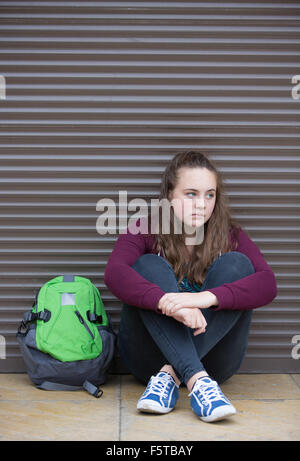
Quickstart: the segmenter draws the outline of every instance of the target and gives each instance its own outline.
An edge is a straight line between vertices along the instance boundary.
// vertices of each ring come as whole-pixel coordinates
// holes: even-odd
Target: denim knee
[[[243,278],[256,272],[249,258],[244,254],[236,251],[232,251],[224,254],[217,258],[211,265],[208,269],[205,280],[202,287],[203,290],[219,286],[225,283],[230,283]]]
[[[234,273],[241,278],[250,275],[255,272],[255,270],[250,259],[244,254],[240,252],[235,251],[231,251],[222,255],[218,258],[214,262],[208,270],[208,271],[215,266],[223,267],[227,271],[231,271],[229,272]]]
[[[236,251],[232,251],[222,255],[216,260],[215,260],[213,264],[215,263],[227,266],[226,267],[226,270],[234,271],[239,273],[246,274],[242,276],[250,275],[255,272],[253,265],[250,259],[243,253]]]
[[[135,263],[131,266],[137,271],[141,271],[143,272],[145,267],[151,266],[155,267],[166,266],[171,270],[173,271],[173,269],[169,262],[165,259],[160,256],[157,255],[152,253],[146,253],[142,255],[134,262]]]
[[[170,263],[165,259],[160,256],[151,253],[147,253],[140,256],[131,267],[136,271],[143,277],[149,281],[159,286],[163,290],[167,292],[176,292],[180,290],[178,290],[177,281],[173,269]]]
[[[240,271],[242,271],[248,275],[250,275],[255,272],[255,270],[251,261],[248,257],[248,256],[243,253],[236,251],[232,251],[224,255],[224,256],[228,255],[229,258],[233,259],[235,267],[236,265]]]

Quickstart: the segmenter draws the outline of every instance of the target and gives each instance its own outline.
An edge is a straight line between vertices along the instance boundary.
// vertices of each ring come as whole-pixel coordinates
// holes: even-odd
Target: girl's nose
[[[201,210],[205,209],[206,203],[205,205],[205,200],[200,198],[196,198],[195,201],[194,205],[197,210]]]

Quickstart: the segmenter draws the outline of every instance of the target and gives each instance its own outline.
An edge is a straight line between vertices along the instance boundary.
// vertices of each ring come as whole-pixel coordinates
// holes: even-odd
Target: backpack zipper
[[[85,328],[92,338],[93,340],[94,338],[94,336],[90,329],[79,312],[79,311],[76,310],[75,313],[78,318],[80,322]]]

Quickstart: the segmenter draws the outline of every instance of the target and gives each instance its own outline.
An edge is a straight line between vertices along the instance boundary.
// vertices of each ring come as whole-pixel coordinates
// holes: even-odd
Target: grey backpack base
[[[26,334],[18,333],[17,338],[26,367],[28,375],[37,388],[47,390],[79,390],[84,389],[96,397],[100,397],[103,393],[98,387],[106,382],[109,369],[113,358],[115,345],[115,336],[114,332],[106,327],[101,327],[101,335],[103,343],[103,349],[101,355],[94,359],[69,362],[62,362],[40,351],[36,346],[35,333],[35,326],[31,325]]]

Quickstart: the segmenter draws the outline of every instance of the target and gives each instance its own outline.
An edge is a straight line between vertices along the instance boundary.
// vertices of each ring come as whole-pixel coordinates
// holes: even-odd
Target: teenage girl
[[[187,386],[192,409],[203,421],[212,422],[235,414],[236,410],[218,386],[238,371],[246,352],[252,310],[270,303],[277,294],[276,280],[272,271],[257,246],[231,216],[226,201],[220,174],[212,162],[200,152],[184,152],[176,154],[163,173],[159,201],[172,204],[169,215],[160,206],[160,214],[157,226],[154,233],[150,217],[138,219],[135,224],[127,227],[126,232],[120,235],[110,256],[105,270],[104,281],[112,293],[123,302],[121,319],[118,336],[118,346],[121,357],[130,372],[140,381],[148,384],[137,405],[139,412],[166,413],[174,409],[179,396],[179,387],[182,382]],[[182,233],[177,231],[176,223],[182,223]]]

